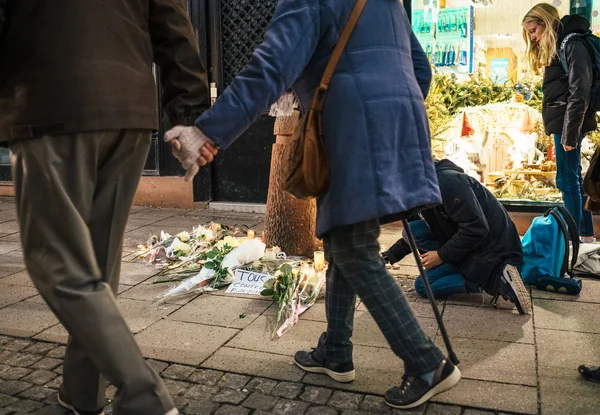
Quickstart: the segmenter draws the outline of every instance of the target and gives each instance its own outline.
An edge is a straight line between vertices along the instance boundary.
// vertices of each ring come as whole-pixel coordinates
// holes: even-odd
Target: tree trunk
[[[316,227],[316,203],[314,199],[309,201],[296,199],[282,189],[282,160],[287,151],[289,139],[298,120],[298,112],[294,111],[294,115],[283,117],[277,117],[274,132],[277,142],[273,145],[265,223],[265,242],[267,246],[277,246],[288,255],[312,257],[315,250],[319,245],[319,240],[315,237]]]

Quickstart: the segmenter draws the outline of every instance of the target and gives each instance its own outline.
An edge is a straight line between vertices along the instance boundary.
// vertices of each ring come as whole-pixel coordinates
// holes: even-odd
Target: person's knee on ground
[[[466,282],[464,280],[460,275],[457,274],[453,275],[449,275],[438,279],[430,283],[433,294],[435,298],[442,298],[448,296],[448,295],[459,294],[467,292]],[[415,291],[423,298],[427,298],[423,277],[420,274],[415,281]]]

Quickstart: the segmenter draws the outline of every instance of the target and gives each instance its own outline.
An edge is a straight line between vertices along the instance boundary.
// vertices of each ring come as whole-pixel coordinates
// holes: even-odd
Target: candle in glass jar
[[[255,231],[251,229],[250,228],[247,232],[247,237],[250,239],[254,239],[255,237]]]
[[[315,251],[314,254],[314,267],[317,272],[321,271],[324,269],[325,263],[324,252],[322,251]]]

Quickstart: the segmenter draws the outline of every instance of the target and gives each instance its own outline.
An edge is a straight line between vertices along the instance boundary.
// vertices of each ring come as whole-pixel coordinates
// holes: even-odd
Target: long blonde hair
[[[531,40],[528,32],[523,28],[523,37],[527,45],[527,57],[530,68],[534,73],[539,74],[542,68],[550,65],[557,54],[557,29],[560,23],[560,17],[557,8],[550,4],[546,3],[539,3],[532,7],[523,19],[522,24],[532,22],[544,27],[546,27],[539,41],[534,43]]]

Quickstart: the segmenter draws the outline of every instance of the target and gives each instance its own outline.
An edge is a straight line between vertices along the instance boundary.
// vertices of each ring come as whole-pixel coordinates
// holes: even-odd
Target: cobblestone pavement
[[[117,302],[145,357],[151,360],[167,381],[181,411],[187,414],[327,414],[392,413],[383,403],[381,398],[388,388],[399,383],[403,370],[402,362],[393,354],[376,324],[363,304],[357,303],[353,340],[357,379],[349,384],[339,384],[322,375],[305,373],[291,363],[296,350],[310,350],[326,326],[325,308],[322,299],[302,315],[298,324],[277,341],[270,340],[276,313],[272,301],[264,298],[217,292],[173,301],[156,308],[153,300],[167,288],[153,283],[157,269],[135,259],[136,246],[162,230],[173,234],[210,221],[253,228],[259,235],[264,227],[264,215],[202,210],[186,210],[133,207],[125,233],[123,264]],[[401,414],[467,414],[517,413],[535,415],[600,414],[600,385],[584,382],[576,371],[580,363],[600,363],[600,326],[597,321],[600,304],[600,280],[585,279],[581,296],[573,297],[532,289],[532,308],[527,316],[518,315],[512,305],[493,309],[484,295],[456,295],[437,302],[459,360],[463,379],[457,387],[435,397],[428,406]],[[54,414],[61,411],[56,405],[55,391],[60,382],[60,371],[67,334],[33,287],[24,265],[13,202],[0,200],[0,415],[16,413]],[[443,344],[429,303],[416,295],[412,287],[418,271],[412,258],[406,258],[390,270],[408,297],[411,306],[427,334],[443,349]],[[389,246],[400,234],[402,228],[392,224],[382,228],[381,243]]]
[[[482,415],[496,413],[450,405],[428,404],[410,411],[391,410],[383,401],[382,397],[362,394],[309,385],[297,382],[289,382],[206,369],[154,360],[148,361],[161,374],[181,413],[192,415],[244,415],[248,414],[309,415],[367,415],[371,414]],[[38,415],[65,414],[69,413],[56,404],[56,392],[61,382],[62,363],[65,347],[59,344],[5,336],[0,336],[0,415],[30,413]],[[108,406],[105,413],[111,414],[110,399],[114,395],[115,388],[110,385],[107,389]]]

